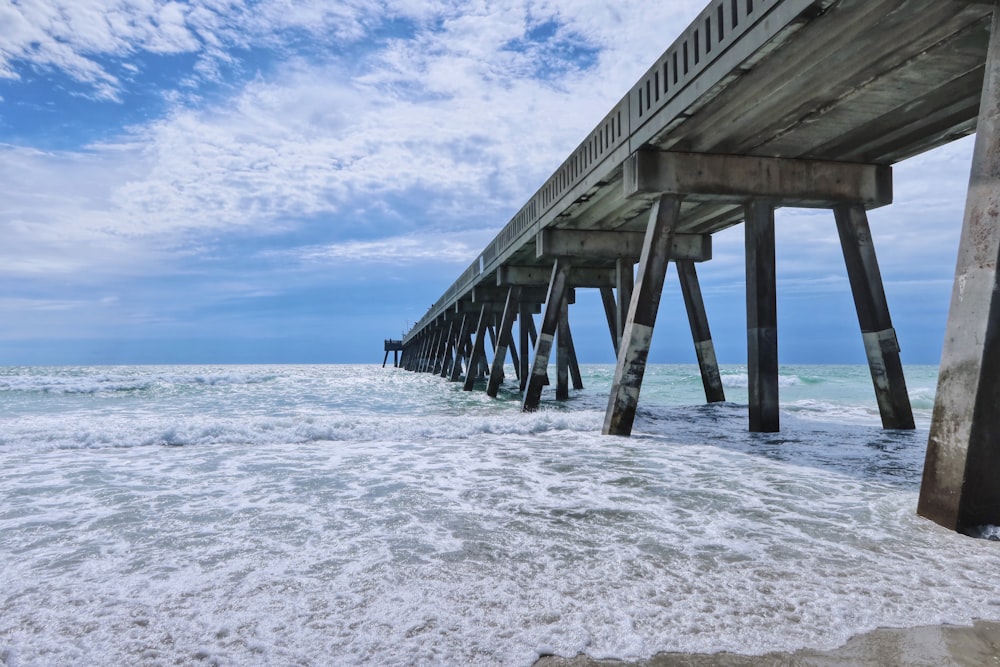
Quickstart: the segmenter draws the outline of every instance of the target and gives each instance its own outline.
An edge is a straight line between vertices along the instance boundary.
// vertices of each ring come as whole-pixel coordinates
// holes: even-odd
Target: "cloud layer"
[[[502,226],[705,4],[700,0],[661,3],[585,0],[399,0],[389,3],[360,0],[198,0],[22,0],[0,5],[0,235],[0,275],[8,289],[0,298],[0,319],[16,319],[18,336],[53,328],[59,313],[88,312],[87,322],[167,322],[184,310],[171,301],[171,285],[200,293],[205,314],[263,298],[314,299],[308,291],[331,275],[366,274],[392,284],[422,285],[420,303],[432,302]],[[871,215],[886,280],[908,290],[950,277],[971,143],[965,140],[897,168],[897,204]],[[835,292],[846,284],[832,219],[790,210],[779,215],[780,278],[787,295]],[[742,234],[718,234],[715,259],[704,273],[705,295],[738,300],[742,287]]]

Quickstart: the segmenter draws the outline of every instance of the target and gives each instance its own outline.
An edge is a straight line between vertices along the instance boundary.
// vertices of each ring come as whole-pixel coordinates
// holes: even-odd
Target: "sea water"
[[[662,651],[758,653],[807,647],[827,649],[878,626],[902,627],[1000,618],[1000,544],[954,534],[914,515],[937,369],[909,366],[906,376],[919,427],[915,432],[882,431],[867,368],[849,365],[781,368],[781,434],[748,434],[745,367],[722,368],[728,403],[706,405],[696,367],[650,366],[632,438],[600,436],[612,366],[584,366],[585,389],[558,403],[548,392],[538,413],[521,414],[515,382],[507,381],[498,400],[427,374],[373,366],[0,368],[0,665],[529,665],[542,653],[640,659]]]

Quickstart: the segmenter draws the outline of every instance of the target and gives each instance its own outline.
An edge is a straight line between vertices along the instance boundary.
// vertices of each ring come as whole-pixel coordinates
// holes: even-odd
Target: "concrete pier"
[[[978,128],[953,289],[918,507],[918,513],[948,528],[969,533],[984,525],[1000,525],[1000,330],[1000,275],[997,270],[1000,259],[1000,10],[994,15]]]
[[[555,398],[566,398],[581,382],[565,302],[573,300],[575,289],[598,289],[617,363],[603,430],[607,435],[631,433],[668,263],[675,262],[708,403],[725,400],[709,324],[710,304],[703,300],[694,263],[710,261],[713,233],[744,223],[747,293],[748,424],[751,431],[772,432],[780,427],[774,210],[785,206],[830,209],[838,232],[884,429],[913,429],[897,334],[891,321],[866,211],[892,203],[892,164],[976,131],[979,135],[919,511],[954,529],[1000,520],[1000,491],[995,490],[1000,454],[991,444],[1000,434],[994,407],[1000,400],[1000,367],[994,307],[1000,251],[1000,135],[994,3],[957,0],[770,0],[763,2],[710,2],[516,213],[403,338],[401,366],[409,370],[438,372],[472,390],[478,377],[489,374],[488,393],[499,396],[507,351],[514,353],[524,411],[539,409],[554,343],[556,356]],[[493,371],[485,367],[488,351],[493,353]],[[533,314],[543,313],[537,334]]]

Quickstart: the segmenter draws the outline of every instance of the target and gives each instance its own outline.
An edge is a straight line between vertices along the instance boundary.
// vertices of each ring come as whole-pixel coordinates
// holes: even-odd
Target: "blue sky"
[[[331,362],[381,362],[383,337],[397,337],[420,317],[703,6],[703,1],[498,0],[490,3],[453,0],[202,0],[0,0],[0,364]],[[938,363],[948,305],[972,147],[968,138],[896,166],[896,204],[871,213],[874,238],[905,363]],[[779,353],[782,363],[860,363],[865,357],[831,213],[783,210],[778,213]],[[742,363],[746,360],[742,227],[716,235],[714,260],[698,267],[721,363]],[[687,362],[695,359],[675,276],[670,272],[653,344],[652,361]],[[598,295],[581,290],[570,314],[578,351],[583,361],[611,362],[612,351]]]

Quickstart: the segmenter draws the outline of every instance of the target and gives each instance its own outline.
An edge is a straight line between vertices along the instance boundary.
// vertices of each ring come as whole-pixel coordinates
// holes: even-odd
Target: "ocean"
[[[745,367],[722,366],[728,403],[705,405],[696,366],[649,366],[631,439],[600,436],[613,366],[583,366],[585,388],[558,404],[547,387],[541,411],[523,415],[512,379],[496,401],[430,375],[370,365],[0,368],[0,665],[530,665],[542,654],[640,659],[662,651],[760,653],[806,647],[828,650],[869,629],[1000,619],[1000,544],[951,533],[914,515],[936,379],[935,367],[906,367],[918,428],[914,433],[882,431],[868,372],[864,366],[782,366],[780,434],[748,434]]]

